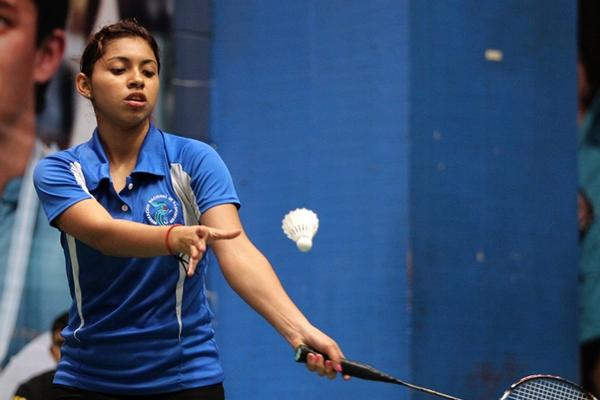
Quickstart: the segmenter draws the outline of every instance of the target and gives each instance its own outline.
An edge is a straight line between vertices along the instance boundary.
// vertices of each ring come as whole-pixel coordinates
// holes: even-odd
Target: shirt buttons
[[[121,207],[121,209],[123,212],[127,212],[129,209],[129,207],[125,204],[124,203]]]
[[[132,190],[133,188],[133,183],[129,183],[127,187],[128,187],[129,190]]]

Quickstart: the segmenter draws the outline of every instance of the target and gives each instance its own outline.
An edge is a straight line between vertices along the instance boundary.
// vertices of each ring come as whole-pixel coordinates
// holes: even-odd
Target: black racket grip
[[[362,379],[376,381],[396,383],[396,379],[383,373],[368,365],[349,360],[342,359],[341,364],[342,369],[341,374],[347,375]],[[305,345],[301,345],[296,348],[295,358],[296,362],[306,363],[308,354],[310,353],[322,355],[326,361],[330,358],[328,356]]]

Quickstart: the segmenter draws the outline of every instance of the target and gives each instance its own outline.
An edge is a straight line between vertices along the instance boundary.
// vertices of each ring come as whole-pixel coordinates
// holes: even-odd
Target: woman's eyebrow
[[[131,60],[130,58],[123,56],[115,56],[107,59],[107,61],[111,61],[116,60],[129,63]],[[140,62],[140,64],[154,63],[157,64],[157,62],[153,59],[145,59]]]

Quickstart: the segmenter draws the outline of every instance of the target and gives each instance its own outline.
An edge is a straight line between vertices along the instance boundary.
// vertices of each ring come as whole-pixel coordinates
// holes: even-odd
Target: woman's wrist
[[[293,323],[289,321],[282,330],[282,334],[288,343],[294,348],[301,344],[305,342],[307,337],[310,336],[310,330],[315,328],[310,324],[311,323],[302,316]]]
[[[175,255],[174,251],[173,250],[173,246],[171,245],[172,231],[177,227],[181,226],[181,224],[176,224],[169,226],[166,232],[165,237],[165,246],[167,250],[170,255]]]

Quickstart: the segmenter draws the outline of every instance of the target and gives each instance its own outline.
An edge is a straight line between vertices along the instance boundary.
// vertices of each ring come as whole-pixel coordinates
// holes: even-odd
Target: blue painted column
[[[349,356],[361,358],[409,379],[411,337],[409,279],[407,274],[409,145],[408,138],[409,51],[407,1],[220,1],[215,3],[213,118],[211,136],[229,166],[242,202],[241,215],[250,238],[268,256],[292,298],[314,324],[336,338]],[[288,344],[229,290],[216,269],[210,279],[217,284],[217,336],[226,372],[226,388],[231,399],[364,399],[397,398],[399,388],[356,380],[349,384],[320,379],[307,373],[304,367],[293,362],[293,353]],[[310,253],[300,253],[280,229],[283,214],[296,207],[312,208],[320,217],[320,227]]]
[[[578,381],[577,315],[578,261],[576,213],[577,164],[575,14],[574,2],[512,1],[466,1],[457,2],[411,1],[411,164],[411,233],[413,269],[413,332],[412,357],[414,379],[466,398],[499,398],[502,390],[522,376],[537,373],[557,374]]]

